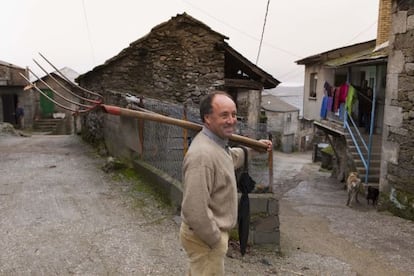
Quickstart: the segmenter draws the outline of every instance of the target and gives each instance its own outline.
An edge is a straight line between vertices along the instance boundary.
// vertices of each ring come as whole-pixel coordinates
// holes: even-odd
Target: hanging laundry
[[[327,105],[327,110],[329,111],[333,111],[333,102],[334,98],[332,96],[328,96]]]
[[[346,99],[346,109],[350,114],[352,111],[352,107],[355,102],[357,99],[356,91],[354,87],[351,85],[349,85],[349,86]]]
[[[320,113],[321,120],[322,119],[326,119],[328,109],[327,108],[328,96],[325,95],[322,100],[321,108]]]
[[[349,86],[348,84],[344,84],[339,87],[339,103],[344,103],[346,102],[346,98],[348,93]]]
[[[331,92],[332,88],[330,84],[326,81],[325,80],[324,86],[324,90],[325,88],[326,95],[331,96],[329,95]]]

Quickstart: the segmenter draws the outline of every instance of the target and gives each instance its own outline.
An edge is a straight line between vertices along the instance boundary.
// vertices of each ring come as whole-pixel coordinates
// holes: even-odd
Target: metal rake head
[[[29,87],[34,89],[49,100],[55,104],[63,109],[70,111],[76,114],[86,113],[100,106],[103,102],[103,96],[100,94],[86,89],[78,85],[71,80],[66,76],[43,55],[40,52],[39,54],[55,71],[54,73],[58,75],[70,85],[70,89],[40,65],[41,64],[34,59],[33,60],[35,63],[46,75],[50,77],[57,86],[61,89],[65,91],[73,97],[73,99],[70,99],[59,92],[41,78],[36,75],[31,69],[28,69],[31,74],[41,83],[49,89],[52,93],[65,102],[70,104],[73,106],[68,106],[57,101],[53,98],[48,95],[33,82],[24,75],[20,73],[21,76],[29,83]],[[91,96],[97,99],[92,99],[79,95],[79,91],[86,94]],[[78,90],[78,93],[74,92]]]

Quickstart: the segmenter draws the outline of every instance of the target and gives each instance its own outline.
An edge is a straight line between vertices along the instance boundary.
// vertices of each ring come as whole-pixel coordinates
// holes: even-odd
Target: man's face
[[[208,128],[214,133],[218,136],[224,139],[229,139],[234,132],[237,121],[236,114],[236,106],[232,99],[225,95],[218,94],[213,97],[212,103],[212,113],[205,116],[205,123]]]

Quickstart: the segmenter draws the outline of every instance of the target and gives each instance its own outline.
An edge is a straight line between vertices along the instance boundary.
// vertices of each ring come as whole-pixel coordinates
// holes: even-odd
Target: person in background
[[[244,151],[240,148],[229,148],[227,144],[235,129],[237,121],[236,114],[236,106],[230,95],[222,91],[214,91],[201,100],[200,107],[200,116],[203,122],[203,129],[194,137],[183,162],[183,198],[181,208],[182,223],[180,229],[180,241],[189,258],[190,267],[187,275],[224,275],[224,260],[228,247],[229,236],[228,231],[235,227],[237,220],[237,211],[238,205],[237,186],[235,174],[235,168],[242,167],[244,160]],[[266,145],[268,151],[272,150],[272,142],[268,140],[258,140]]]
[[[358,126],[360,127],[364,127],[364,110],[366,103],[367,100],[365,96],[366,95],[367,85],[367,80],[362,80],[361,85],[360,87],[357,87],[358,93],[357,92],[358,100]]]
[[[24,127],[24,110],[23,108],[19,103],[16,109],[16,111],[15,115],[16,113],[17,126],[19,129],[23,129]]]

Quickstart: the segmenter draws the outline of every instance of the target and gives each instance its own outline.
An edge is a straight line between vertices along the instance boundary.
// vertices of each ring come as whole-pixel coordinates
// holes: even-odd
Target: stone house
[[[33,82],[35,86],[43,92],[41,93],[32,87],[34,98],[33,104],[34,108],[34,116],[33,127],[35,130],[57,134],[70,134],[80,130],[80,125],[79,118],[73,110],[77,110],[78,106],[77,105],[80,101],[79,97],[75,96],[74,93],[79,92],[71,84],[79,74],[72,69],[67,67],[65,67],[59,70],[67,79],[62,76],[56,71],[49,73]]]
[[[261,96],[262,90],[276,87],[280,82],[244,57],[229,45],[226,41],[227,37],[214,31],[208,26],[185,13],[173,17],[168,21],[155,26],[147,35],[133,42],[118,54],[101,65],[78,77],[77,81],[81,86],[102,94],[107,104],[113,104],[114,102],[110,95],[112,91],[161,100],[172,103],[197,105],[201,97],[214,89],[224,89],[232,96],[238,106],[238,114],[249,127],[255,129],[260,120]]]
[[[152,29],[150,33],[134,42],[114,57],[77,78],[78,85],[103,95],[105,104],[123,107],[127,106],[126,93],[131,94],[142,100],[142,104],[146,109],[175,118],[181,118],[185,114],[184,110],[192,111],[196,110],[197,118],[200,98],[216,88],[227,91],[236,102],[240,119],[252,129],[257,128],[260,120],[262,90],[276,87],[280,82],[252,63],[225,42],[228,38],[185,13],[176,16]],[[179,127],[125,116],[115,116],[104,113],[98,109],[84,116],[82,123],[82,134],[84,138],[98,145],[104,145],[109,154],[130,162],[140,174],[150,178],[154,184],[170,199],[171,203],[179,209],[182,195],[181,178],[182,161],[187,147],[195,133]],[[251,196],[252,208],[252,227],[249,237],[253,243],[271,243],[279,245],[279,237],[278,202],[273,195],[265,196]]]
[[[31,102],[32,94],[24,91],[24,87],[28,84],[20,74],[22,74],[28,78],[28,71],[24,68],[2,61],[0,61],[0,122],[7,122],[15,126],[17,125],[16,110],[18,104],[23,107],[25,114],[25,127],[31,127],[33,115],[33,112]]]
[[[413,89],[413,53],[414,5],[413,1],[380,0],[377,36],[376,40],[369,41],[325,52],[297,61],[297,63],[305,66],[304,118],[314,124],[314,134],[321,133],[333,147],[338,168],[332,172],[342,181],[350,170],[358,170],[366,185],[379,187],[381,194],[381,205],[405,217],[413,218],[414,191],[411,176],[414,172],[408,157],[412,155],[412,145],[408,142],[402,142],[411,140],[410,121],[412,110],[412,102],[410,95]],[[346,83],[355,88],[357,97],[353,104],[335,113],[330,110],[322,113],[324,98],[328,92],[326,84],[333,88],[341,85]],[[365,134],[359,120],[359,93],[365,83],[373,92],[370,108],[370,127]]]
[[[297,147],[296,137],[299,125],[299,109],[285,102],[276,96],[270,95],[262,95],[262,111],[267,119],[267,129],[273,136],[273,141],[275,142],[275,146],[279,148],[284,152],[290,152],[294,151]]]

